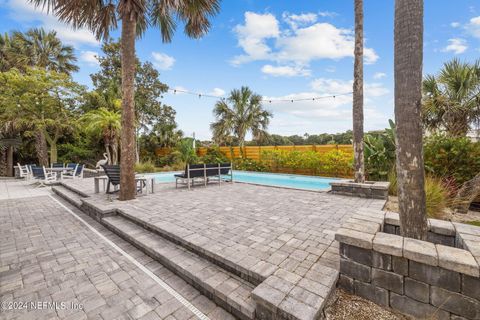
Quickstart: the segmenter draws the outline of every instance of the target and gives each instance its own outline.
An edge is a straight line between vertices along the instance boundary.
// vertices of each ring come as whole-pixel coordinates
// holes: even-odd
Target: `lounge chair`
[[[119,191],[118,187],[120,184],[120,166],[118,165],[104,165],[100,166],[102,167],[104,171],[108,178],[106,194],[111,194]],[[114,191],[110,192],[110,185],[112,185],[114,189]]]
[[[21,178],[25,178],[25,180],[29,180],[31,178],[31,174],[30,167],[28,165],[22,166],[21,167],[20,163],[17,163],[19,170],[19,174]]]
[[[181,181],[182,183],[186,183],[189,189],[191,185],[194,186],[196,180],[202,179],[205,186],[207,186],[207,184],[212,178],[217,179],[219,183],[222,181],[222,175],[228,175],[232,167],[230,163],[224,163],[222,164],[203,164],[187,165],[184,173],[180,174],[175,174],[176,182],[176,188],[178,188],[178,181]]]
[[[105,173],[108,178],[107,187],[106,193],[109,194],[115,193],[119,191],[118,187],[120,184],[120,165],[104,165],[100,166],[102,167]],[[137,186],[137,193],[142,191],[143,189],[146,185],[146,180],[141,177],[137,177],[139,178],[135,178],[136,182],[140,182],[142,184],[139,186]],[[110,192],[110,185],[112,185],[114,189],[114,191]]]
[[[40,184],[39,186],[44,186],[57,182],[57,176],[56,172],[47,172],[44,166],[35,166],[31,168],[32,170],[32,174],[33,178],[37,180]]]

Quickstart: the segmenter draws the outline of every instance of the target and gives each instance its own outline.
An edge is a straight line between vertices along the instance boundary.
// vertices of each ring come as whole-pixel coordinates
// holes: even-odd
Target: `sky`
[[[231,90],[246,86],[264,97],[264,107],[274,114],[268,130],[271,134],[295,135],[343,132],[351,128],[351,96],[346,95],[300,102],[279,102],[274,100],[322,97],[352,92],[354,33],[353,0],[295,0],[222,0],[220,13],[212,19],[212,27],[209,33],[197,41],[185,36],[180,24],[171,43],[162,43],[159,30],[151,27],[136,44],[137,54],[142,61],[151,61],[160,73],[160,80],[172,88],[216,96],[217,98],[169,92],[160,99],[176,110],[179,127],[189,137],[195,132],[198,139],[211,139],[210,124],[214,120],[212,110],[217,100],[228,95]],[[365,130],[383,129],[388,126],[388,119],[393,118],[393,34],[394,0],[364,0],[364,36]],[[424,35],[424,74],[436,74],[445,61],[455,58],[472,62],[480,57],[480,4],[475,0],[425,0]],[[101,45],[88,30],[73,30],[52,16],[33,7],[25,0],[0,0],[0,31],[4,33],[13,30],[25,31],[32,27],[43,27],[48,30],[55,30],[64,43],[72,45],[78,57],[79,72],[73,75],[76,81],[91,87],[90,74],[99,70],[96,56],[101,55]],[[120,34],[117,30],[112,35],[116,38]]]

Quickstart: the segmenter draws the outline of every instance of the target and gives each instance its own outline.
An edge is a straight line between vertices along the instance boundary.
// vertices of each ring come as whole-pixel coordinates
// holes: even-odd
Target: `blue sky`
[[[258,1],[250,0],[223,0],[219,15],[212,20],[212,28],[208,35],[199,40],[187,39],[179,27],[171,44],[162,44],[158,30],[151,29],[137,43],[137,53],[142,60],[152,61],[161,73],[161,80],[171,87],[224,97],[232,89],[247,85],[268,100],[306,98],[350,92],[353,69],[353,0],[327,1],[295,0]],[[393,118],[393,29],[394,1],[364,0],[365,26],[365,130],[380,129],[387,126],[387,119]],[[475,0],[425,0],[424,73],[435,73],[445,61],[455,57],[472,62],[480,56],[480,5]],[[306,102],[279,102],[265,103],[265,107],[274,113],[269,132],[287,135],[298,134],[335,133],[351,128],[351,97],[345,96]],[[95,56],[101,54],[100,45],[87,30],[72,30],[52,17],[35,9],[24,0],[0,0],[0,31],[21,30],[39,26],[56,30],[62,40],[74,46],[79,58],[80,71],[73,77],[80,83],[90,85],[89,75],[98,69]],[[168,93],[162,100],[176,109],[178,126],[189,136],[194,132],[199,139],[210,139],[209,125],[213,120],[212,109],[217,99],[189,95]]]

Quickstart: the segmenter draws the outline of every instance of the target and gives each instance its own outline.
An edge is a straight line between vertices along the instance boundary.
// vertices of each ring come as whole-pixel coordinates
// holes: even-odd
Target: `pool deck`
[[[335,285],[338,276],[339,258],[338,242],[334,240],[335,231],[345,222],[360,211],[380,211],[386,201],[335,195],[325,192],[314,192],[236,183],[209,184],[208,187],[197,186],[189,191],[185,187],[176,189],[173,183],[156,183],[154,194],[140,195],[134,200],[122,202],[104,193],[95,194],[93,178],[79,180],[65,181],[63,185],[52,187],[55,192],[81,210],[89,214],[87,219],[103,230],[107,227],[115,242],[132,244],[142,252],[169,269],[196,292],[225,313],[221,318],[226,318],[225,310],[239,319],[272,318],[272,314],[284,319],[315,319],[319,317]],[[13,184],[4,183],[1,187],[13,194],[7,206],[18,203],[35,208],[35,199],[42,199],[47,189],[31,189],[22,191]],[[4,222],[12,224],[19,219],[17,210],[2,216]],[[68,226],[69,220],[55,221],[49,219],[49,224],[55,223],[57,233],[61,233],[60,225],[65,222]],[[161,305],[150,305],[151,318],[161,318],[156,311]],[[13,199],[18,192],[24,192],[29,199]],[[219,310],[206,316],[212,319],[218,318]],[[11,240],[17,235],[6,236]],[[49,212],[44,207],[41,212]]]

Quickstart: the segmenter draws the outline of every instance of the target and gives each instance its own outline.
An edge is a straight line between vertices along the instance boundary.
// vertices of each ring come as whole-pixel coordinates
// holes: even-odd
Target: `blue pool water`
[[[338,179],[332,178],[327,178],[311,176],[284,174],[264,173],[241,171],[233,171],[233,177],[234,181],[257,184],[271,186],[284,187],[308,190],[326,190],[330,188],[329,183]],[[155,173],[155,179],[157,183],[166,182],[175,182],[174,174],[180,172],[166,172],[162,173]]]

